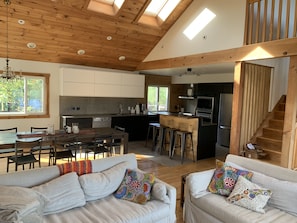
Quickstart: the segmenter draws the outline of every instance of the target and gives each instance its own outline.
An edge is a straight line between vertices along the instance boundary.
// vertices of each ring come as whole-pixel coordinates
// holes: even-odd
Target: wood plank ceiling
[[[86,10],[90,0],[11,0],[9,7],[8,23],[9,51],[8,55],[10,59],[19,59],[80,65],[134,71],[190,4],[194,0],[182,0],[175,10],[160,27],[155,27],[141,24],[136,21],[139,17],[139,12],[143,11],[143,7],[149,0],[125,0],[124,4],[115,16],[111,16]],[[1,1],[0,6],[0,57],[6,58],[6,5]],[[34,50],[27,47],[29,42],[34,42],[37,46]],[[85,55],[78,55],[77,51],[81,49],[85,50]],[[123,61],[118,60],[121,55],[127,58]],[[23,19],[25,23],[22,25],[17,22]],[[108,41],[106,36],[111,36],[112,40]],[[4,59],[0,64],[6,65]]]

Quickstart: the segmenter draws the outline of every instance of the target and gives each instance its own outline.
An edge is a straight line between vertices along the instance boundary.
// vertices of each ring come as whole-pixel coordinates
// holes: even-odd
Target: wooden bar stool
[[[175,149],[177,146],[176,142],[177,142],[178,139],[180,139],[181,158],[181,163],[183,163],[184,157],[184,153],[187,148],[186,147],[187,138],[189,138],[191,143],[191,147],[188,149],[192,151],[193,157],[193,163],[195,160],[194,155],[193,140],[192,136],[192,132],[186,131],[177,130],[176,132],[175,130],[175,137],[174,144],[172,149],[171,158],[173,158]]]

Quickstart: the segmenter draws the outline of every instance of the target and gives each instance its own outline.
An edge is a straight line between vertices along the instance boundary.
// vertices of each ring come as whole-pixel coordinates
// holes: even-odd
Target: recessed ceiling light
[[[85,54],[85,50],[81,49],[77,51],[77,54],[80,55],[84,55]]]
[[[33,42],[29,42],[28,44],[27,42],[27,47],[31,49],[32,49],[36,48],[36,44]]]
[[[19,19],[18,22],[20,25],[24,25],[25,24],[25,20]]]
[[[124,56],[119,56],[118,60],[119,59],[121,61],[125,60],[127,58]]]
[[[109,41],[112,40],[112,36],[107,36],[107,40]]]

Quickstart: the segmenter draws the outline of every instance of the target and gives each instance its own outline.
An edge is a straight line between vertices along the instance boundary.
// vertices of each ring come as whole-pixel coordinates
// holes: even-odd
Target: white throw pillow
[[[84,193],[81,188],[80,184],[78,180],[77,172],[73,172],[66,174],[52,180],[47,183],[31,188],[39,192],[47,198],[49,202],[45,206],[44,211],[44,215],[62,212],[73,208],[78,207],[84,206],[86,202],[85,200]]]
[[[251,182],[245,178],[241,176],[239,176],[233,190],[227,199],[227,201],[228,201],[239,206],[261,213],[265,213],[264,207],[266,206],[267,202],[271,196],[272,192],[269,190],[261,187]]]
[[[213,169],[210,170],[202,171],[189,174],[186,179],[191,195],[192,196],[195,198],[199,198],[211,193],[207,190],[208,185],[211,180],[215,170]]]
[[[165,184],[160,182],[155,182],[152,189],[152,197],[165,203],[170,204],[170,200],[167,194],[167,189]]]
[[[42,214],[45,202],[46,202],[45,198],[37,192],[31,189],[22,187],[12,186],[0,186],[0,222],[11,223],[17,222],[30,223],[34,222],[35,223],[42,223]],[[34,219],[34,221],[31,220]]]
[[[268,202],[268,205],[282,210],[287,212],[293,215],[297,216],[297,183],[288,181],[283,181],[263,174],[255,171],[251,181],[263,187],[270,188],[273,192],[272,196],[271,197]]]
[[[108,169],[101,172],[87,174],[79,176],[79,181],[83,190],[85,195],[85,199],[88,201],[95,200],[106,197],[116,191],[119,186],[121,183],[125,175],[126,170],[129,166],[128,162],[122,162]]]

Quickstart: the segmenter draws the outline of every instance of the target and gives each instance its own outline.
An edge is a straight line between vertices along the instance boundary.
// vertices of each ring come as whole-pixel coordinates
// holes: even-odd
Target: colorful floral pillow
[[[268,201],[272,194],[271,190],[266,189],[261,187],[256,184],[253,183],[241,176],[239,176],[238,180],[233,190],[227,200],[228,201],[232,203],[260,213],[265,213],[265,210],[263,209],[266,205]]]
[[[224,166],[216,169],[211,180],[209,185],[208,186],[208,191],[218,194],[222,195],[227,196],[231,193],[235,185],[238,178],[238,176],[242,176],[250,180],[253,174],[252,172],[246,170],[242,170],[229,166]]]
[[[148,200],[150,200],[151,193],[151,189],[153,185],[155,180],[155,176],[153,174],[140,172],[135,170],[127,169],[123,180],[121,184],[117,190],[114,194],[115,198],[127,200],[141,204],[145,204]]]

